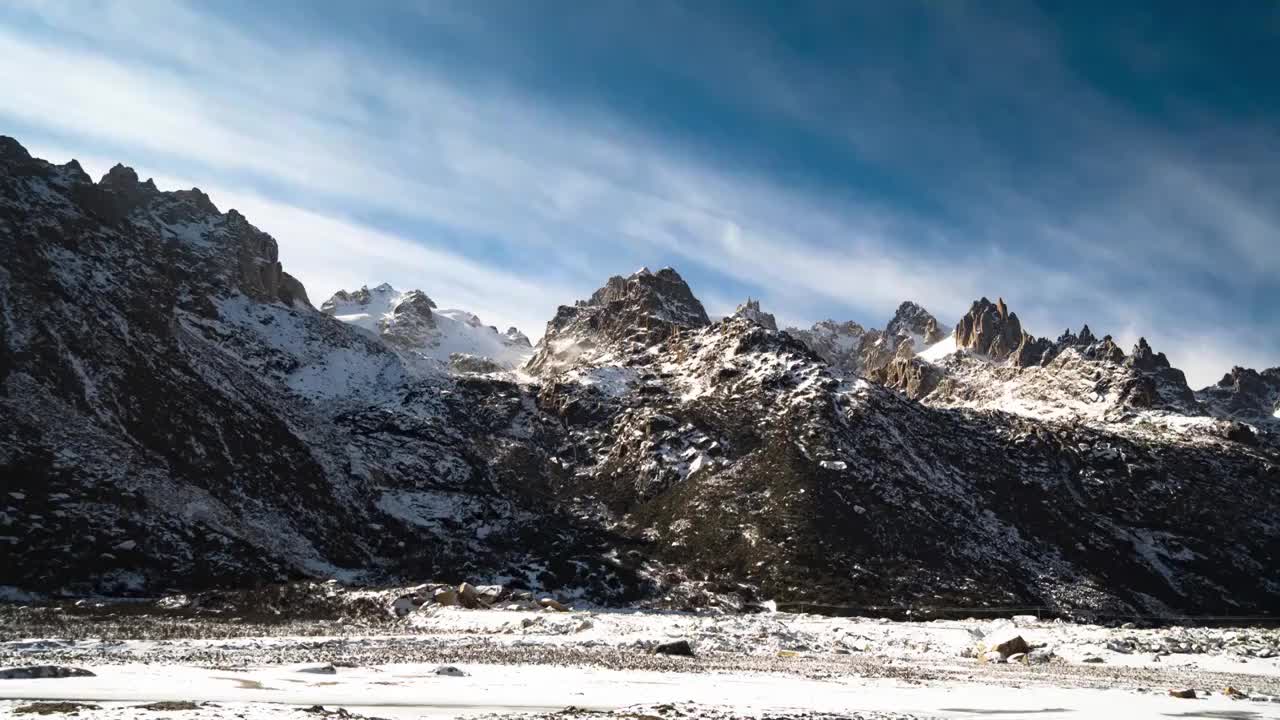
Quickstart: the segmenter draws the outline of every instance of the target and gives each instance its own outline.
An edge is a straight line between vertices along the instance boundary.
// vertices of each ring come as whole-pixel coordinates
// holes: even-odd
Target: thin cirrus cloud
[[[558,305],[586,295],[608,276],[644,265],[672,264],[683,272],[714,315],[748,294],[763,298],[780,317],[807,322],[830,316],[881,325],[899,301],[912,298],[952,322],[980,295],[1003,295],[1035,332],[1052,335],[1085,322],[1128,343],[1145,334],[1198,384],[1210,383],[1233,364],[1276,365],[1280,341],[1265,332],[1268,292],[1277,289],[1280,219],[1266,192],[1274,171],[1242,175],[1237,164],[1205,162],[1071,74],[1052,46],[1011,40],[1008,25],[947,9],[947,18],[1016,56],[1056,90],[1050,102],[1022,89],[1027,77],[991,78],[979,73],[988,65],[946,45],[942,58],[986,79],[973,91],[985,101],[1019,81],[1010,101],[1021,112],[1045,106],[1045,127],[1059,138],[1040,143],[1063,160],[1038,168],[1007,159],[1015,151],[972,124],[942,121],[910,78],[871,61],[856,78],[859,103],[818,94],[850,82],[808,65],[757,27],[705,17],[696,7],[678,10],[681,32],[704,41],[708,62],[681,63],[677,54],[646,49],[643,27],[622,47],[743,117],[762,118],[764,131],[832,148],[832,154],[902,171],[881,176],[894,191],[858,192],[831,180],[831,164],[777,161],[776,147],[754,164],[750,150],[651,121],[603,94],[550,92],[502,63],[536,63],[540,52],[529,37],[469,6],[436,6],[425,18],[457,39],[501,45],[488,72],[462,72],[440,60],[367,45],[274,26],[267,31],[179,3],[105,3],[76,11],[31,2],[0,12],[0,119],[36,154],[103,167],[119,159],[167,182],[201,186],[221,208],[235,207],[280,241],[285,268],[300,277],[317,303],[341,287],[380,282],[422,289],[443,305],[466,307],[495,325],[514,324],[535,337]],[[963,92],[933,98],[948,120],[963,110]],[[1261,158],[1275,151],[1273,140],[1244,129]],[[1051,116],[1065,105],[1074,109],[1069,119]]]

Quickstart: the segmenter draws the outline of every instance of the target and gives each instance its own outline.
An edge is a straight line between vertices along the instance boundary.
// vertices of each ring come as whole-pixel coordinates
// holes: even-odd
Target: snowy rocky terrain
[[[423,587],[381,591],[344,591],[335,586],[327,597],[329,609],[345,608],[349,614],[254,625],[227,614],[244,608],[214,603],[213,598],[172,598],[142,612],[121,607],[8,610],[1,614],[0,677],[0,714],[48,713],[107,718],[154,717],[156,712],[185,717],[369,716],[374,717],[595,717],[952,718],[972,716],[1142,718],[1185,717],[1280,718],[1280,634],[1270,628],[1103,627],[1021,617],[908,622],[781,613],[723,614],[539,608],[502,589],[479,588],[476,596],[495,601],[492,610],[437,602],[405,603],[406,598],[440,597],[456,589]],[[14,633],[24,628],[45,633],[40,640]]]
[[[590,297],[560,308],[535,347],[515,329],[500,333],[464,311],[440,310],[426,293],[381,286],[337,294],[317,309],[281,263],[274,240],[233,209],[222,213],[200,190],[163,192],[120,165],[96,183],[73,162],[59,167],[31,157],[15,140],[0,137],[0,475],[0,545],[6,556],[0,591],[15,601],[95,594],[145,596],[316,578],[355,584],[471,581],[610,606],[745,609],[771,601],[868,609],[1037,607],[1054,614],[1268,614],[1280,600],[1280,370],[1234,370],[1215,386],[1195,392],[1165,357],[1142,342],[1129,353],[1086,329],[1050,340],[1029,335],[1005,303],[980,299],[951,331],[915,303],[905,302],[882,331],[834,321],[787,332],[754,300],[715,323],[678,272],[669,268],[610,278]]]

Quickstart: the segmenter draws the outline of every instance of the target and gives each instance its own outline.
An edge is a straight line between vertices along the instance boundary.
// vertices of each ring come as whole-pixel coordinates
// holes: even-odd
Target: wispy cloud
[[[668,262],[683,270],[713,313],[730,310],[739,293],[760,297],[782,316],[812,321],[829,315],[880,324],[903,298],[918,300],[945,320],[955,320],[978,295],[1002,295],[1043,335],[1086,322],[1128,341],[1145,334],[1202,384],[1216,379],[1232,361],[1277,364],[1280,339],[1264,336],[1256,317],[1223,329],[1233,301],[1216,289],[1224,283],[1274,290],[1280,259],[1280,215],[1257,185],[1179,149],[1070,75],[1050,43],[1036,43],[1021,29],[946,10],[946,22],[965,23],[1006,56],[975,59],[950,46],[942,58],[983,80],[976,97],[1028,86],[1026,72],[1052,85],[1052,102],[1034,87],[1017,91],[1016,108],[1075,113],[1044,122],[1071,140],[1046,144],[1057,156],[1030,183],[1024,169],[1011,166],[980,120],[940,124],[917,87],[888,68],[871,66],[851,80],[819,72],[763,33],[675,9],[717,62],[681,66],[659,48],[639,51],[754,113],[774,113],[871,162],[901,166],[941,209],[939,213],[751,168],[589,102],[557,103],[517,85],[458,76],[432,63],[285,28],[256,31],[180,3],[109,3],[73,9],[35,2],[0,14],[0,115],[36,152],[119,159],[172,182],[203,187],[222,208],[234,206],[280,241],[285,267],[303,280],[317,303],[337,288],[377,281],[422,288],[443,304],[467,307],[494,324],[514,324],[536,336],[557,305],[585,295],[608,275]],[[510,34],[480,11],[431,16],[455,33]],[[981,72],[1011,54],[1019,59],[1002,80]],[[966,100],[955,93],[932,100],[954,114]],[[832,99],[830,89],[851,84],[857,92]],[[512,47],[513,57],[532,57],[528,47]]]

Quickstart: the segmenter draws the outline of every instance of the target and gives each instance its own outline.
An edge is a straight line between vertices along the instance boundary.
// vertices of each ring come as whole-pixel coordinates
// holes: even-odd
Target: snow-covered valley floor
[[[295,632],[301,625],[284,625],[279,633],[244,635],[228,620],[139,617],[117,623],[69,624],[64,637],[24,637],[20,615],[6,615],[0,634],[0,669],[47,665],[88,669],[94,676],[6,680],[0,670],[0,715],[50,714],[86,718],[233,718],[336,716],[341,713],[383,718],[500,716],[628,718],[753,717],[969,718],[1280,718],[1280,630],[1247,628],[1111,628],[1018,618],[1011,620],[964,620],[915,623],[788,614],[712,615],[622,611],[534,612],[436,607],[378,627],[337,624]],[[1021,636],[1034,650],[1010,663],[984,659],[977,648]],[[694,657],[655,654],[656,644],[687,640]],[[1169,691],[1196,690],[1197,699],[1171,698]]]

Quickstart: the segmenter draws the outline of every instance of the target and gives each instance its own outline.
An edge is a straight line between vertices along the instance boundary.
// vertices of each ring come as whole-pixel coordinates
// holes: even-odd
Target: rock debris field
[[[0,619],[0,715],[58,715],[91,718],[421,717],[672,718],[816,718],[1038,717],[1199,717],[1280,718],[1280,631],[1272,628],[1105,627],[1023,617],[909,622],[782,613],[729,614],[591,609],[528,600],[491,607],[404,601],[412,592],[359,595],[356,605],[385,611],[317,619],[250,619],[236,615],[192,615],[148,609],[6,608]]]

